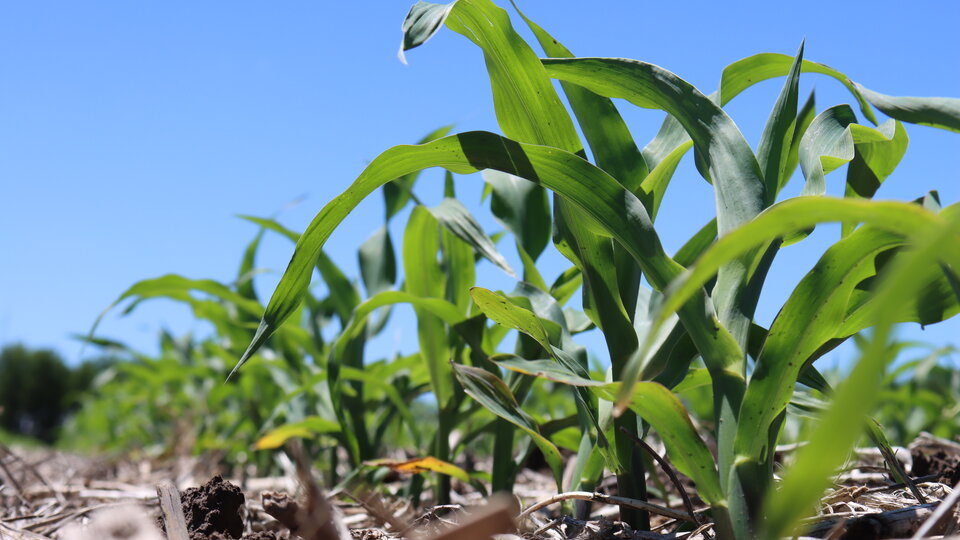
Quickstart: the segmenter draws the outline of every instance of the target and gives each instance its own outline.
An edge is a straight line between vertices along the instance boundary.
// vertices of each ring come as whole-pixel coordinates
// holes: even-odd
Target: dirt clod
[[[942,482],[949,485],[956,485],[960,480],[960,455],[949,453],[943,449],[938,449],[932,452],[927,451],[917,448],[912,451],[913,465],[912,472],[914,476],[939,475]]]
[[[201,487],[186,489],[181,496],[182,504],[191,540],[203,540],[219,538],[240,539],[243,534],[244,526],[240,512],[245,501],[243,493],[238,486],[224,480],[218,474]]]

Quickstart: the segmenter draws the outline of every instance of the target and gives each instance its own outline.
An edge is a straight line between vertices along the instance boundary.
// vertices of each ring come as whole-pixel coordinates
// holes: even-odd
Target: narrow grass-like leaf
[[[530,360],[521,358],[514,355],[497,355],[490,358],[495,364],[508,370],[531,376],[543,378],[552,381],[573,386],[603,386],[607,383],[586,378],[580,376],[553,360]]]
[[[392,381],[385,378],[383,373],[343,366],[340,370],[339,375],[343,380],[358,381],[363,383],[366,390],[378,390],[385,395],[393,407],[405,421],[415,438],[419,438],[420,429],[412,413]]]
[[[761,53],[740,60],[729,65],[723,70],[719,92],[719,103],[723,106],[736,96],[754,84],[768,79],[787,75],[790,71],[794,58],[788,55],[776,53]],[[850,81],[846,75],[826,65],[804,59],[801,66],[801,71],[807,73],[816,73],[826,75],[835,79],[845,86],[856,99],[864,116],[874,124],[878,123],[872,109],[855,84]]]
[[[469,290],[476,282],[476,251],[474,246],[458,237],[450,228],[441,227],[441,267],[446,279],[446,286],[445,297],[452,303],[465,315],[469,312],[471,302]]]
[[[756,246],[792,232],[827,222],[860,222],[872,224],[879,228],[907,235],[926,230],[942,222],[937,216],[914,204],[882,201],[873,201],[824,197],[797,197],[774,205],[755,219],[734,232],[723,237],[710,247],[684,277],[673,284],[659,316],[664,317],[673,312],[716,273],[719,267],[728,260],[749,251]]]
[[[413,196],[413,188],[419,176],[420,170],[404,175],[395,181],[383,186],[383,194],[385,210],[385,217],[388,221],[405,207]],[[447,125],[436,129],[420,139],[416,144],[423,144],[445,136],[452,130],[453,125]]]
[[[792,64],[784,85],[764,128],[757,150],[757,158],[764,177],[766,199],[765,207],[773,203],[780,188],[786,181],[785,176],[796,119],[799,95],[799,79],[804,47],[802,42],[796,57]]]
[[[436,219],[423,206],[416,206],[411,214],[404,234],[403,251],[403,261],[406,290],[415,296],[438,298],[444,298],[446,290],[446,280],[438,260],[440,245],[440,226]],[[441,407],[446,405],[452,396],[451,379],[449,375],[449,365],[450,355],[444,322],[432,314],[415,307],[417,317],[418,335],[420,350],[430,372],[433,390]]]
[[[261,227],[246,248],[237,274],[236,283],[236,289],[239,294],[244,297],[259,302],[254,285],[253,280],[254,275],[257,271],[255,268],[256,255],[265,230]]]
[[[762,210],[765,198],[762,174],[752,150],[736,126],[720,107],[687,82],[670,72],[652,64],[624,59],[598,58],[578,59],[544,59],[543,63],[552,77],[575,83],[603,96],[623,98],[640,107],[662,109],[674,116],[689,134],[708,169],[715,188],[718,231],[721,236],[755,217]],[[752,305],[742,303],[739,293],[747,273],[747,261],[730,260],[721,271],[713,295],[719,318],[739,342],[744,344],[752,315]]]
[[[560,274],[551,285],[549,291],[551,295],[555,298],[560,305],[564,305],[582,285],[582,274],[579,268],[572,266]]]
[[[794,290],[771,326],[744,397],[736,442],[736,450],[741,459],[763,459],[771,449],[766,448],[767,441],[755,434],[765,431],[788,403],[805,360],[836,334],[836,330],[844,318],[851,293],[860,281],[874,273],[874,259],[878,254],[903,244],[904,236],[866,225],[828,249],[817,263]]]
[[[560,83],[593,154],[596,164],[615,178],[628,190],[637,194],[641,183],[648,174],[647,166],[627,126],[611,100],[597,95],[577,85],[565,83]],[[512,5],[534,34],[547,56],[557,58],[570,58],[575,57],[569,50],[541,27],[526,16],[517,6],[515,1],[511,0]]]
[[[517,277],[506,260],[497,250],[495,246],[472,215],[457,199],[446,198],[437,206],[428,209],[439,222],[459,238],[471,245],[476,252],[503,270],[512,277]]]
[[[655,220],[667,188],[681,159],[693,145],[692,139],[680,144],[671,152],[664,156],[642,182],[637,194],[648,210],[652,220]]]
[[[220,300],[235,304],[238,308],[248,313],[255,313],[261,309],[259,302],[244,297],[227,286],[214,280],[206,279],[199,280],[187,278],[176,274],[168,274],[161,277],[139,281],[125,291],[105,310],[104,314],[129,298],[138,303],[149,298],[179,297],[184,294],[189,294],[197,292],[209,295]],[[126,312],[130,311],[129,307]]]
[[[554,478],[557,483],[558,489],[562,487],[562,459],[559,451],[554,444],[541,435],[535,423],[521,408],[505,383],[497,377],[486,370],[453,363],[454,374],[463,387],[464,391],[488,410],[497,416],[512,423],[528,434],[541,451],[554,474]]]
[[[506,11],[496,6],[489,0],[457,0],[446,22],[448,28],[467,37],[483,50],[486,66],[493,90],[494,106],[500,128],[507,137],[522,142],[548,145],[572,152],[581,151],[582,147],[571,120],[545,72],[537,55],[514,30]],[[536,257],[536,253],[528,250],[531,256]]]
[[[352,310],[360,301],[360,296],[354,285],[329,257],[321,250],[317,256],[315,264],[330,292],[330,300],[342,324],[346,324],[350,317]],[[244,215],[239,215],[240,218],[257,224],[266,229],[277,233],[297,244],[301,235],[270,219]]]
[[[523,281],[543,290],[547,290],[547,286],[545,281],[536,265],[535,261],[530,256],[518,241],[516,245],[517,252],[521,260],[523,267]]]
[[[238,365],[246,361],[297,308],[307,290],[314,262],[332,231],[360,201],[378,187],[405,174],[433,166],[442,166],[457,173],[464,174],[484,169],[494,169],[537,181],[569,200],[589,214],[596,222],[596,231],[612,236],[638,261],[653,286],[661,289],[684,269],[665,254],[642,203],[607,174],[577,156],[558,149],[519,143],[490,133],[469,132],[417,146],[398,146],[386,151],[371,162],[350,188],[326,205],[314,219],[299,241],[292,258],[266,309],[256,337],[242,357]],[[740,357],[739,347],[705,310],[705,299],[701,291],[697,300],[684,309],[681,318],[694,340],[701,345],[708,366],[722,366]]]
[[[362,279],[369,297],[392,288],[396,280],[397,275],[396,258],[392,241],[387,226],[382,226],[361,245],[358,251],[359,267]]]
[[[923,325],[934,324],[945,320],[960,312],[960,303],[954,289],[948,269],[942,268],[943,272],[937,274],[929,281],[921,285],[917,294],[909,301],[904,302],[897,306],[895,315],[890,315],[900,322],[913,322]],[[873,275],[859,283],[852,292],[846,315],[842,324],[837,327],[835,338],[845,338],[875,324],[874,297],[872,290],[876,282]],[[881,267],[897,257],[903,256],[897,251],[892,250],[877,259],[877,266]]]
[[[783,182],[778,186],[777,191],[779,193],[793,175],[799,163],[799,147],[803,137],[812,122],[816,116],[816,107],[815,92],[812,91],[798,113],[794,128],[794,133],[791,139],[791,144],[787,160],[782,178]]]
[[[686,242],[674,255],[674,260],[678,263],[684,266],[689,266],[713,243],[717,236],[717,226],[715,217],[702,227],[690,238]]]
[[[672,461],[679,470],[695,481],[699,495],[717,511],[726,507],[726,498],[720,486],[719,478],[712,454],[695,429],[683,405],[676,396],[660,384],[651,382],[639,382],[633,386],[630,408],[655,429],[664,442]],[[592,391],[601,398],[610,401],[615,400],[622,391],[620,383],[612,383],[599,387],[591,387]]]
[[[549,202],[543,189],[531,181],[498,171],[484,171],[483,178],[491,188],[491,211],[500,223],[516,237],[519,245],[530,259],[534,261],[539,257],[549,242],[551,216]]]
[[[870,90],[854,82],[856,89],[866,97],[873,105],[892,118],[906,122],[944,129],[960,133],[960,99],[956,98],[918,97],[897,97],[881,94]]]
[[[552,346],[550,336],[539,318],[532,312],[514,304],[505,296],[480,287],[473,287],[470,292],[471,296],[476,304],[487,317],[501,325],[518,330],[534,339],[545,351],[550,351]]]
[[[763,191],[762,174],[751,149],[731,119],[714,103],[690,84],[670,72],[652,64],[632,60],[611,58],[580,58],[576,59],[544,59],[543,63],[551,77],[581,85],[602,96],[623,98],[640,107],[661,109],[671,114],[682,124],[707,161],[711,178],[717,190],[718,226],[722,234],[751,219],[762,209]]]
[[[891,358],[890,338],[895,320],[888,314],[895,313],[895,306],[915,295],[918,286],[938,270],[937,261],[960,267],[960,222],[941,223],[914,237],[916,245],[887,272],[877,293],[878,324],[873,333],[866,348],[847,379],[837,388],[831,407],[820,420],[808,443],[798,451],[794,464],[786,471],[780,489],[769,493],[764,508],[763,538],[779,538],[794,531],[799,520],[814,508],[835,469],[842,463],[859,437],[866,417],[879,395],[875,390],[882,380],[884,369]],[[941,261],[945,255],[949,260]]]

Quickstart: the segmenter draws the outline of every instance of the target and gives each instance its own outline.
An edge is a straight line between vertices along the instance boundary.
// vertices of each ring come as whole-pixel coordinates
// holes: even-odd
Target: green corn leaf
[[[672,178],[681,159],[693,145],[692,139],[678,145],[678,146],[659,160],[656,166],[646,177],[641,184],[637,194],[648,210],[652,220],[655,220],[666,190]]]
[[[419,440],[419,430],[417,422],[406,403],[393,383],[381,373],[371,372],[367,369],[359,369],[345,366],[341,367],[339,375],[343,380],[360,381],[368,389],[381,391],[386,396],[393,408],[398,412],[414,435]]]
[[[570,211],[565,205],[557,208],[555,241],[559,250],[580,268],[584,282],[583,309],[590,319],[601,329],[609,351],[614,371],[614,377],[618,379],[628,359],[637,350],[638,340],[620,294],[621,286],[618,280],[617,266],[614,257],[614,243],[608,238],[599,236],[593,233],[583,214]]]
[[[847,199],[816,196],[794,198],[774,205],[752,221],[715,242],[683,277],[673,283],[660,315],[661,319],[673,312],[716,273],[719,267],[727,261],[748,252],[756,246],[796,231],[826,222],[861,222],[871,224],[882,229],[909,235],[937,226],[943,220],[915,204],[894,202]]]
[[[438,259],[440,247],[440,226],[436,219],[423,206],[416,206],[411,214],[404,235],[403,248],[403,261],[406,291],[414,295],[423,297],[444,298],[446,290],[446,280]],[[449,368],[450,352],[448,347],[446,330],[443,321],[430,313],[415,307],[417,321],[420,350],[431,376],[431,383],[438,402],[441,407],[445,406],[453,395]]]
[[[359,267],[363,282],[369,296],[374,296],[393,287],[397,277],[396,257],[393,244],[387,226],[382,226],[361,245],[358,251]]]
[[[387,184],[383,186],[383,192],[385,211],[385,219],[389,221],[394,216],[406,207],[412,197],[414,185],[419,177],[419,170],[411,173],[403,175],[394,182]],[[447,125],[436,129],[419,140],[417,144],[423,144],[445,136],[453,129],[453,125]]]
[[[816,107],[815,92],[812,91],[798,113],[794,126],[794,133],[792,137],[787,162],[784,169],[783,177],[784,183],[778,187],[778,193],[783,188],[793,175],[799,163],[799,150],[800,144],[804,135],[817,114]]]
[[[877,291],[876,308],[878,323],[864,351],[848,377],[836,390],[831,408],[822,416],[808,444],[799,450],[794,464],[786,471],[779,490],[770,490],[764,505],[762,538],[781,538],[795,530],[800,519],[813,510],[835,469],[841,465],[860,436],[866,417],[879,395],[876,389],[882,382],[884,370],[891,357],[890,340],[895,322],[893,315],[898,304],[908,300],[917,292],[917,288],[939,270],[937,262],[960,268],[960,220],[946,223],[941,222],[913,237],[916,241],[912,250],[889,269]]]
[[[490,238],[486,234],[473,216],[457,199],[446,198],[437,206],[429,209],[435,218],[445,227],[459,238],[473,247],[476,252],[503,270],[512,277],[517,277],[506,260],[498,251]]]
[[[585,309],[595,322],[603,328],[616,370],[622,369],[627,357],[637,349],[637,339],[629,332],[631,323],[623,304],[622,296],[630,296],[635,282],[639,282],[639,275],[634,262],[626,256],[620,265],[616,263],[616,248],[610,240],[596,238],[587,228],[579,211],[558,200],[555,204],[556,219],[555,240],[559,248],[581,268],[585,279],[584,296]],[[577,85],[560,82],[594,155],[597,165],[619,181],[627,190],[636,193],[647,172],[646,164],[625,123],[611,100],[597,95]],[[521,16],[531,29],[548,56],[561,57],[573,57],[572,53],[517,9]],[[564,147],[574,152],[578,147]]]
[[[684,266],[689,266],[713,243],[717,236],[717,228],[716,219],[713,218],[688,240],[674,255],[674,260],[678,263]]]
[[[582,147],[571,120],[545,72],[537,55],[514,30],[506,11],[496,6],[489,0],[459,0],[454,4],[446,23],[448,28],[467,37],[482,49],[494,96],[494,106],[500,128],[507,137],[522,142],[548,145],[577,153]],[[536,252],[528,250],[535,258]]]
[[[518,240],[515,245],[523,267],[523,281],[528,283],[543,290],[547,290],[546,283],[534,261],[519,242]]]
[[[552,381],[568,385],[585,387],[594,386],[603,386],[607,383],[590,379],[580,376],[553,360],[530,360],[521,358],[514,355],[495,355],[489,359],[499,366],[511,371],[531,376],[543,378]]]
[[[773,203],[779,190],[786,182],[787,166],[796,120],[799,96],[799,78],[804,46],[802,42],[792,64],[785,83],[764,128],[757,150],[757,158],[763,174],[766,196],[765,207]]]
[[[584,332],[595,327],[588,317],[581,311],[567,307],[563,311],[566,321],[566,325],[572,335]]]
[[[672,389],[675,394],[680,394],[686,391],[710,385],[710,378],[708,370],[701,368],[697,368],[695,369],[691,369],[681,382]]]
[[[799,150],[799,159],[806,181],[803,191],[803,195],[823,195],[826,191],[825,174],[849,163],[845,193],[847,197],[871,198],[885,178],[890,175],[899,163],[906,150],[908,139],[905,131],[899,122],[890,120],[875,129],[857,124],[853,111],[846,104],[829,108],[815,118],[803,136]],[[846,237],[853,229],[856,224],[848,223],[843,225],[842,234]],[[785,243],[792,243],[806,235],[807,231],[786,240]]]
[[[205,279],[199,280],[187,278],[176,274],[168,274],[161,277],[139,281],[130,287],[119,296],[104,313],[111,310],[116,306],[128,299],[133,299],[137,303],[147,299],[160,298],[182,299],[192,293],[199,292],[220,300],[232,303],[242,310],[248,313],[255,313],[261,309],[259,302],[245,298],[225,285],[214,280]],[[132,307],[126,309],[125,314],[131,311]]]
[[[351,319],[339,336],[338,340],[348,339],[358,336],[370,314],[378,308],[403,303],[411,304],[417,309],[428,312],[432,315],[441,319],[447,324],[452,325],[461,323],[465,318],[458,307],[445,299],[437,298],[422,297],[402,291],[384,291],[359,304],[354,311]]]
[[[314,219],[298,242],[292,258],[266,309],[257,332],[238,364],[242,365],[297,308],[306,293],[314,263],[333,230],[359,202],[381,185],[405,174],[433,166],[442,166],[461,175],[489,168],[535,180],[577,205],[593,218],[595,232],[614,237],[639,262],[653,287],[661,289],[684,269],[666,256],[641,202],[602,171],[577,156],[558,149],[519,143],[490,133],[468,132],[417,146],[398,146],[386,151],[371,162],[350,188],[327,204]],[[681,318],[694,340],[701,345],[708,366],[721,366],[740,357],[738,348],[729,335],[705,314],[705,298],[701,292],[694,295],[700,298],[684,308]]]
[[[663,439],[673,461],[680,470],[692,478],[697,485],[698,492],[704,500],[716,508],[725,506],[723,494],[719,484],[719,479],[712,455],[697,433],[682,404],[671,392],[658,383],[643,382],[635,386],[631,409],[656,429]],[[543,360],[527,360],[505,355],[493,358],[497,364],[511,370],[548,379],[560,383],[588,388],[600,398],[611,401],[621,392],[620,383],[603,383],[579,376],[555,362]]]
[[[236,283],[237,292],[244,297],[259,302],[253,282],[253,277],[256,272],[255,265],[256,255],[265,230],[261,227],[246,248],[237,274]]]
[[[908,139],[905,131],[900,123],[890,120],[875,129],[857,124],[852,110],[846,104],[827,109],[816,118],[804,134],[799,150],[800,162],[806,180],[803,195],[820,195],[826,192],[824,175],[851,161],[847,182],[847,195],[869,198],[874,194],[882,181],[892,173],[906,151]]]
[[[463,387],[465,392],[493,414],[515,425],[529,435],[533,441],[542,452],[553,473],[558,489],[562,489],[562,458],[556,446],[546,438],[542,436],[536,424],[520,407],[507,385],[497,377],[486,370],[452,363],[454,373],[457,379]]]
[[[440,29],[454,4],[440,4],[418,1],[409,11],[402,25],[403,39],[398,55],[401,61],[406,63],[404,52],[414,48],[426,42]]]
[[[491,188],[491,211],[499,222],[517,238],[518,244],[531,260],[535,261],[543,251],[549,242],[551,233],[549,225],[551,221],[549,202],[543,189],[531,181],[498,171],[484,171],[483,178]]]
[[[766,448],[767,441],[755,434],[766,431],[790,400],[797,380],[807,358],[815,353],[819,347],[833,337],[844,318],[851,293],[860,281],[874,273],[873,262],[878,254],[904,243],[904,236],[866,225],[828,249],[813,268],[796,287],[771,326],[744,397],[736,442],[737,455],[760,459],[773,449]]]
[[[899,322],[912,322],[924,325],[934,324],[945,320],[960,312],[960,302],[956,294],[949,269],[944,268],[930,280],[920,285],[918,292],[914,298],[897,306],[895,315],[890,315]],[[857,284],[852,292],[845,317],[841,325],[836,329],[835,338],[846,338],[875,324],[874,298],[872,291],[876,281],[875,277],[871,275]],[[877,258],[877,266],[881,267],[902,256],[899,250],[892,249]]]
[[[718,231],[721,236],[755,217],[763,207],[765,197],[762,173],[750,147],[732,120],[712,101],[691,85],[670,72],[651,64],[625,59],[587,58],[583,59],[545,59],[543,63],[552,77],[575,83],[603,96],[623,98],[640,107],[662,109],[675,117],[689,134],[709,171],[709,176],[715,187]],[[729,261],[721,271],[713,295],[720,321],[726,325],[739,342],[744,343],[752,314],[752,307],[740,303],[739,293],[747,273],[746,257],[741,261]]]
[[[699,496],[713,507],[715,511],[726,507],[726,499],[720,486],[719,477],[712,455],[693,425],[683,405],[677,397],[662,385],[651,382],[639,382],[634,385],[630,407],[634,412],[653,427],[662,438],[672,462],[677,468],[695,482]],[[590,388],[598,397],[610,401],[616,400],[622,391],[620,383],[611,383],[604,386]]]
[[[790,71],[794,58],[788,55],[776,53],[761,53],[740,60],[729,65],[723,70],[719,92],[719,102],[721,106],[726,105],[729,101],[754,84],[768,79],[787,75]],[[834,78],[846,87],[859,103],[862,114],[874,124],[878,123],[871,107],[861,93],[860,88],[849,80],[846,75],[828,66],[804,59],[801,66],[801,71],[805,73],[818,73]]]
[[[805,133],[799,148],[799,161],[806,181],[801,195],[822,195],[826,193],[825,175],[850,161],[854,156],[854,142],[847,127],[856,123],[856,116],[848,105],[838,105],[825,110],[816,117]]]
[[[855,156],[848,169],[846,191],[845,195],[866,198],[873,197],[880,185],[894,170],[900,162],[906,151],[909,141],[906,131],[900,121],[888,120],[875,129],[858,125],[851,126],[850,131],[855,144]]]
[[[582,274],[579,268],[575,266],[571,266],[557,277],[551,285],[549,291],[552,296],[557,300],[558,304],[563,305],[567,302],[580,287],[582,283]]]
[[[239,218],[261,226],[263,229],[275,232],[295,243],[297,242],[300,236],[299,234],[285,227],[273,219],[246,215],[238,215]]]
[[[771,78],[789,75],[795,58],[788,55],[775,53],[762,53],[745,58],[731,64],[724,69],[719,91],[709,97],[722,107],[746,89],[757,83]],[[668,116],[664,121],[657,135],[643,150],[643,155],[648,165],[652,170],[664,158],[689,139],[679,122],[673,116]],[[847,88],[859,103],[862,112],[867,119],[876,124],[877,120],[869,104],[845,75],[827,66],[804,59],[800,67],[801,72],[819,73],[835,78]],[[789,179],[789,172],[794,171],[796,160],[790,159],[790,164],[785,170],[785,177]],[[802,128],[792,137],[795,144],[799,142]],[[801,116],[797,124],[797,129],[802,127],[802,119],[807,117]],[[807,103],[812,109],[813,103],[811,98]]]
[[[544,59],[543,63],[551,77],[581,85],[602,96],[623,98],[640,107],[664,110],[678,119],[705,157],[710,168],[710,176],[717,187],[718,207],[718,227],[722,234],[749,220],[760,211],[763,195],[763,185],[758,165],[751,149],[731,119],[715,104],[691,85],[670,72],[651,64],[632,60],[611,58],[580,58],[576,59]]]
[[[446,278],[446,298],[460,309],[461,313],[467,314],[471,303],[469,290],[476,282],[476,259],[474,247],[460,238],[448,228],[441,227],[441,267]]]
[[[534,313],[515,304],[506,297],[495,292],[479,287],[473,287],[470,292],[471,296],[476,304],[487,317],[501,325],[517,330],[531,337],[546,351],[550,351],[552,347],[551,338],[541,319],[537,317]],[[558,332],[553,339],[554,343],[559,340]]]
[[[343,324],[349,320],[351,311],[360,301],[360,295],[355,286],[327,255],[321,251],[316,258],[315,264],[329,290],[330,300],[335,311]],[[272,219],[243,215],[239,215],[240,218],[259,225],[265,229],[275,232],[297,244],[301,236]]]
[[[643,157],[632,137],[627,126],[611,100],[597,95],[577,85],[560,83],[593,154],[597,165],[616,179],[628,190],[639,195],[638,190],[648,171]],[[511,0],[512,5],[534,34],[547,56],[558,58],[570,58],[575,56],[541,27],[531,20],[517,7],[516,2]]]
[[[934,127],[956,132],[960,132],[960,99],[955,98],[897,97],[881,94],[870,90],[858,84],[854,83],[857,90],[861,93],[875,106],[891,118],[906,122]]]
[[[667,368],[686,370],[686,366],[675,365],[677,358],[672,355],[673,350],[686,333],[676,316],[664,324],[655,327],[653,318],[656,314],[656,308],[662,300],[662,294],[641,286],[638,292],[635,313],[633,317],[633,323],[637,339],[641,342],[645,342],[653,344],[648,348],[651,352],[650,357],[641,360],[641,380],[650,380],[657,376]],[[651,335],[650,331],[656,331],[658,335]],[[694,357],[690,356],[688,362]]]

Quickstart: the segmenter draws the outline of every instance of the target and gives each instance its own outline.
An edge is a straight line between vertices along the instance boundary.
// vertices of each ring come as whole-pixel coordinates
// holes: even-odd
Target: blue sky
[[[0,7],[0,235],[0,342],[54,348],[73,361],[81,348],[69,335],[86,331],[97,315],[133,281],[169,273],[228,281],[234,277],[243,248],[257,230],[234,214],[270,215],[284,208],[278,219],[300,231],[325,202],[347,187],[369,160],[390,146],[413,142],[439,125],[455,123],[458,130],[497,130],[481,53],[463,37],[445,30],[401,64],[395,57],[408,2],[118,2],[9,2]],[[742,2],[732,9],[711,3],[642,3],[622,1],[598,2],[524,1],[524,11],[578,55],[631,57],[667,67],[708,93],[715,89],[723,66],[757,52],[793,53],[806,38],[806,58],[831,65],[870,88],[887,94],[960,96],[960,42],[955,37],[960,5],[943,1],[936,12],[906,9],[892,2],[815,2],[798,3]],[[912,144],[898,170],[881,189],[877,198],[908,199],[937,188],[945,204],[959,201],[960,135],[907,125]],[[698,178],[688,155],[667,195],[657,226],[671,252],[714,212],[709,187]],[[153,352],[158,330],[206,332],[182,307],[154,300],[127,317],[109,314],[98,333]],[[825,226],[808,241],[784,251],[774,269],[757,315],[766,324],[836,231]],[[382,206],[378,195],[362,205],[329,240],[327,251],[350,275],[357,276],[355,249],[381,221]],[[728,111],[754,146],[782,81],[761,83],[728,105]],[[273,236],[265,243],[257,264],[275,271],[257,282],[262,297],[268,297],[292,251],[287,241]],[[663,113],[620,106],[641,146],[655,134]],[[819,109],[851,99],[831,78],[804,76],[801,92],[816,87]],[[410,317],[396,317],[381,350],[412,350],[416,340]],[[904,337],[957,344],[958,321],[949,321],[921,332],[913,327],[902,329]],[[490,232],[498,226],[479,206],[480,178],[457,178],[458,190]],[[510,289],[512,284],[489,264],[479,274],[480,285]],[[567,266],[558,255],[543,260],[549,280]],[[828,177],[828,192],[841,194],[842,170]],[[440,195],[440,182],[420,187],[428,202]],[[602,357],[602,341],[588,336],[585,343]]]

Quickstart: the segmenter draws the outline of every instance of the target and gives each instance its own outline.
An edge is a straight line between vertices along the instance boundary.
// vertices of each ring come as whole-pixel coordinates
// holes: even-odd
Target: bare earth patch
[[[653,532],[634,531],[617,521],[619,500],[613,485],[603,485],[598,493],[579,493],[556,496],[550,477],[530,469],[522,472],[513,499],[486,498],[465,484],[454,482],[453,505],[413,507],[407,500],[387,499],[376,493],[323,492],[303,466],[282,477],[225,480],[201,459],[179,459],[160,464],[147,460],[110,461],[48,450],[0,448],[0,540],[71,539],[183,540],[224,539],[263,540],[302,538],[309,540],[384,540],[388,539],[481,540],[497,535],[504,540],[546,540],[685,539],[712,538],[710,523],[688,480],[681,478],[679,483],[690,496],[695,513],[691,517],[675,485],[661,472],[657,480],[669,490],[668,500],[650,499]],[[890,481],[876,453],[868,449],[858,453],[858,463],[837,478],[834,486],[823,496],[819,515],[808,520],[808,536],[833,539],[908,538],[945,538],[960,531],[957,508],[960,476],[960,444],[924,434],[898,454],[923,498],[921,502],[908,487]],[[561,499],[593,501],[588,519],[579,519],[561,513]],[[157,486],[180,503],[161,510]],[[182,519],[186,531],[176,528],[175,520]]]

